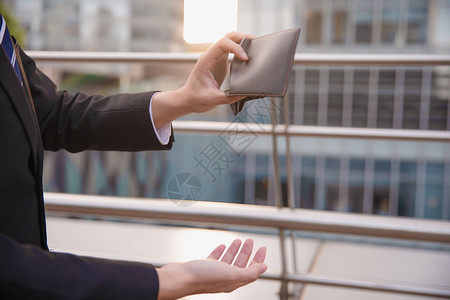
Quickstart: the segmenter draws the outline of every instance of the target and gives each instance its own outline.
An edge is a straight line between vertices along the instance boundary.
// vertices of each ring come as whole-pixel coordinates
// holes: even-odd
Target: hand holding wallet
[[[300,32],[300,28],[295,28],[270,34],[253,39],[246,39],[242,40],[241,45],[249,57],[249,61],[242,61],[235,57],[232,61],[230,71],[230,83],[229,88],[224,92],[229,96],[246,96],[245,98],[230,105],[235,115],[241,111],[245,103],[250,100],[266,97],[284,97],[287,90],[289,76],[292,68],[296,48]]]

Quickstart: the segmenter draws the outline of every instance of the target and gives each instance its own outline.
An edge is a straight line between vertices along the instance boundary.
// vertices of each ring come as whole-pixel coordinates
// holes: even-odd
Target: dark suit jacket
[[[156,149],[171,149],[172,139],[167,147],[160,144],[155,134],[149,117],[148,106],[152,93],[125,94],[108,97],[86,95],[82,93],[70,94],[64,91],[57,92],[54,83],[36,68],[35,62],[16,45],[16,53],[19,60],[23,81],[21,85],[4,51],[0,50],[0,299],[156,299],[158,291],[158,278],[155,270],[151,265],[78,257],[73,255],[49,253],[47,247],[42,182],[43,149],[54,150],[65,149],[72,152],[90,149],[101,150],[137,151]]]

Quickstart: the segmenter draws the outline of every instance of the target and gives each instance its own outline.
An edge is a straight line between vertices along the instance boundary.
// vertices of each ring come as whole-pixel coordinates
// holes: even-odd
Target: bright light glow
[[[228,32],[237,30],[237,20],[238,0],[184,0],[184,38],[186,42],[191,44],[204,43],[212,43],[218,40]]]

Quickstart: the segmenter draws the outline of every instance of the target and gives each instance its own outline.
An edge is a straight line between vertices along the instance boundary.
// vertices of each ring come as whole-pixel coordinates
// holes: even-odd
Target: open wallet
[[[297,44],[300,32],[300,28],[286,30],[277,32],[253,39],[243,39],[240,44],[249,57],[249,61],[242,61],[235,56],[231,63],[229,88],[224,92],[229,96],[246,96],[245,98],[230,105],[235,116],[243,109],[245,103],[250,100],[267,97],[276,97],[280,98],[284,97],[287,90],[288,80],[292,67]]]

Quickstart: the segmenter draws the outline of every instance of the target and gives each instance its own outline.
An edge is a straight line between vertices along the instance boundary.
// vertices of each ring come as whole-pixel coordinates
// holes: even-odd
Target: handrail
[[[450,142],[450,131],[426,130],[390,129],[368,128],[341,127],[321,126],[289,125],[279,124],[274,127],[270,124],[242,123],[234,122],[231,128],[229,122],[195,121],[172,121],[173,127],[176,132],[218,134],[224,132],[231,131],[241,134],[252,134],[290,136],[326,137],[341,138],[358,138],[373,139],[396,140],[428,141],[431,142]]]
[[[169,221],[176,223],[207,223],[209,227],[221,224],[226,224],[238,226],[253,226],[321,232],[344,234],[351,234],[375,237],[394,238],[443,243],[450,243],[450,223],[442,221],[422,220],[406,218],[366,215],[299,209],[281,209],[270,207],[224,203],[198,202],[191,206],[180,205],[180,202],[175,203],[167,199],[149,199],[65,194],[51,193],[45,193],[45,205],[46,211],[55,214],[61,214],[103,217],[113,217],[125,219],[145,219]],[[339,287],[441,298],[450,297],[450,290],[442,287],[423,286],[350,279],[345,279],[328,276],[307,273],[297,274],[268,274],[261,275],[262,279]],[[164,264],[154,263],[156,267]]]
[[[330,276],[314,274],[287,274],[285,280],[298,283],[307,284],[312,284],[348,288],[354,288],[364,290],[412,295],[419,296],[445,298],[450,297],[450,290],[435,287],[417,286],[396,283],[395,285],[387,283],[366,281],[365,280],[345,279],[337,278]],[[277,275],[269,274],[263,274],[260,278],[280,281],[284,279]]]
[[[421,66],[450,65],[450,54],[368,54],[326,53],[317,54],[309,53],[296,53],[294,61],[294,65],[376,65],[380,66],[399,65]],[[27,51],[27,54],[38,61],[57,62],[107,62],[146,63],[156,62],[173,63],[195,63],[198,59],[201,53],[191,53],[185,52],[181,53],[161,52],[93,52],[69,51]]]
[[[65,213],[108,217],[149,219],[179,222],[238,225],[243,226],[254,226],[266,228],[277,228],[330,233],[359,235],[445,243],[450,243],[450,223],[443,221],[368,215],[301,209],[280,209],[273,207],[224,203],[216,203],[200,201],[189,207],[182,205],[177,205],[169,199],[152,199],[117,197],[80,195],[71,194],[45,193],[45,206],[47,211],[55,213]]]

